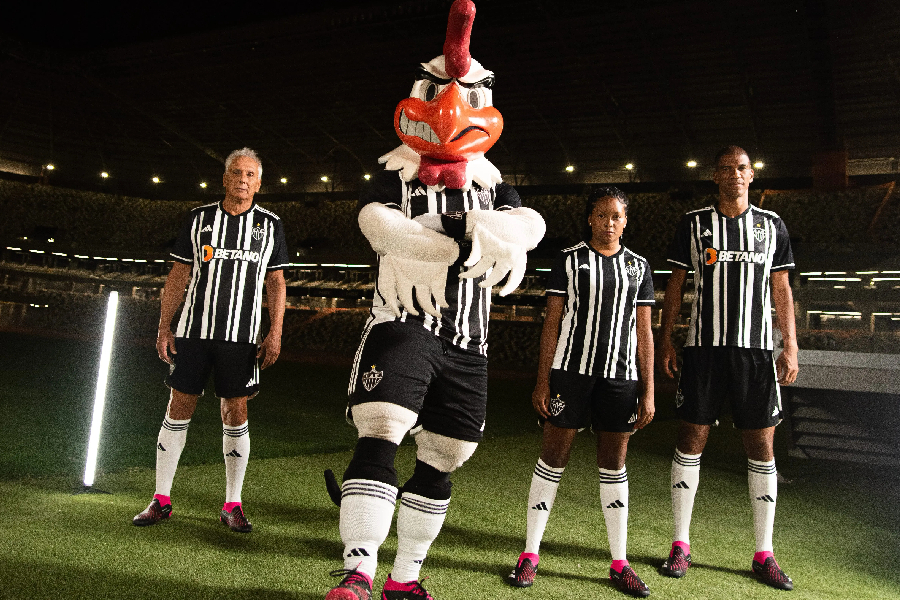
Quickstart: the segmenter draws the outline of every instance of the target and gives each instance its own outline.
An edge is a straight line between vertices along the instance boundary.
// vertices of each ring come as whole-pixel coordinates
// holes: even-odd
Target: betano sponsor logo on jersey
[[[712,265],[718,262],[737,262],[756,263],[761,264],[765,263],[766,257],[766,252],[742,251],[735,251],[721,250],[714,248],[705,248],[705,265]]]
[[[203,252],[202,257],[202,262],[208,262],[213,259],[232,260],[260,263],[260,253],[253,251],[234,249],[215,248],[209,245],[204,245],[202,248]]]

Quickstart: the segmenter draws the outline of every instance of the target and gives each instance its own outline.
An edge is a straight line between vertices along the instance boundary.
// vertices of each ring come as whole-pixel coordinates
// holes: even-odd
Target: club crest
[[[263,238],[264,234],[264,230],[259,223],[251,230],[251,235],[253,239],[258,241]]]
[[[552,398],[550,403],[549,410],[553,416],[557,416],[562,413],[565,407],[565,402],[561,398],[559,394],[557,394],[556,397]]]
[[[625,269],[629,276],[633,278],[639,277],[641,270],[633,261],[629,261]]]
[[[766,237],[766,231],[762,228],[761,224],[757,224],[753,231],[753,235],[757,242],[763,242]]]
[[[368,392],[371,392],[383,378],[383,371],[376,371],[376,366],[372,364],[371,370],[362,374],[362,379],[363,385]]]

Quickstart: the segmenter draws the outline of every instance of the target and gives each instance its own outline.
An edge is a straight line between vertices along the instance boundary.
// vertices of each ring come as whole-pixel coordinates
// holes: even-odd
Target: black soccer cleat
[[[752,561],[752,569],[761,582],[778,589],[789,590],[793,590],[793,584],[792,579],[783,572],[773,557],[769,555],[763,564],[756,561]]]
[[[338,569],[329,573],[330,576],[344,576],[341,582],[329,591],[325,600],[371,600],[372,591],[370,581],[361,573],[354,569]]]
[[[245,516],[240,505],[234,507],[230,513],[223,509],[221,511],[219,521],[223,524],[229,527],[232,531],[242,533],[248,533],[252,531],[252,525]]]
[[[619,591],[632,596],[639,597],[646,597],[650,595],[649,587],[644,583],[629,565],[625,565],[620,574],[610,567],[610,579]]]
[[[668,559],[661,565],[660,573],[666,576],[676,578],[680,578],[684,576],[692,563],[691,554],[685,555],[681,546],[674,546]]]
[[[520,559],[507,579],[508,583],[513,587],[526,588],[533,585],[536,574],[537,568],[529,558]]]
[[[153,498],[147,508],[133,518],[133,525],[138,526],[146,526],[153,525],[165,519],[169,518],[172,512],[172,504],[162,506],[157,498]]]

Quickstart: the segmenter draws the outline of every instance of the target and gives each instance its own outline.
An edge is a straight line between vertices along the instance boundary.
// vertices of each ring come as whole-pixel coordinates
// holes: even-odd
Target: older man
[[[154,525],[172,514],[170,492],[190,420],[211,372],[214,376],[215,392],[220,399],[226,479],[225,499],[219,520],[233,531],[247,533],[253,529],[241,506],[241,492],[250,449],[247,418],[247,402],[259,391],[259,370],[275,363],[280,351],[285,299],[285,284],[282,270],[289,264],[282,223],[278,216],[252,202],[260,186],[262,166],[257,154],[248,147],[232,152],[226,160],[223,178],[224,200],[192,209],[170,254],[175,260],[163,290],[157,345],[158,356],[172,367],[166,382],[172,392],[157,444],[156,492],[149,506],[132,520],[135,526]],[[261,345],[257,343],[260,331],[263,283],[266,289],[271,326]],[[184,304],[172,332],[173,317],[184,300]]]
[[[730,403],[735,427],[741,431],[748,460],[748,480],[756,539],[756,552],[751,563],[753,572],[768,586],[790,590],[794,584],[774,560],[772,541],[777,485],[773,447],[774,429],[782,417],[779,386],[794,383],[798,370],[793,304],[788,272],[794,265],[787,229],[777,214],[750,205],[748,190],[754,174],[747,152],[736,146],[728,146],[717,153],[713,179],[719,187],[718,204],[685,214],[679,225],[668,258],[673,270],[665,292],[657,362],[670,378],[676,368],[676,353],[670,338],[682,301],[682,288],[688,269],[692,269],[696,289],[676,399],[676,414],[681,419],[671,473],[675,533],[670,555],[661,568],[664,575],[682,578],[691,564],[689,530],[695,494],[699,481],[700,459],[711,427],[717,420],[726,400]],[[772,309],[773,301],[784,343],[783,349],[773,362]]]

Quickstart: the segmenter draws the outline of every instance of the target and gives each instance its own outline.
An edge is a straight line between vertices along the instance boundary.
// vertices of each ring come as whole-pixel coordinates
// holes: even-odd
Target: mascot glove
[[[445,295],[448,265],[441,262],[421,261],[389,254],[382,257],[379,271],[378,290],[387,305],[397,317],[401,317],[401,308],[413,315],[419,314],[415,308],[412,294],[415,287],[416,299],[425,312],[437,319],[441,318],[439,307],[448,305]]]
[[[490,288],[497,284],[509,273],[509,277],[506,284],[499,292],[501,296],[505,296],[515,290],[524,277],[527,261],[526,247],[520,245],[503,241],[480,225],[476,225],[472,232],[472,246],[471,253],[464,265],[470,268],[459,276],[463,278],[473,278],[481,276],[491,270],[490,274],[479,285],[483,288]]]

